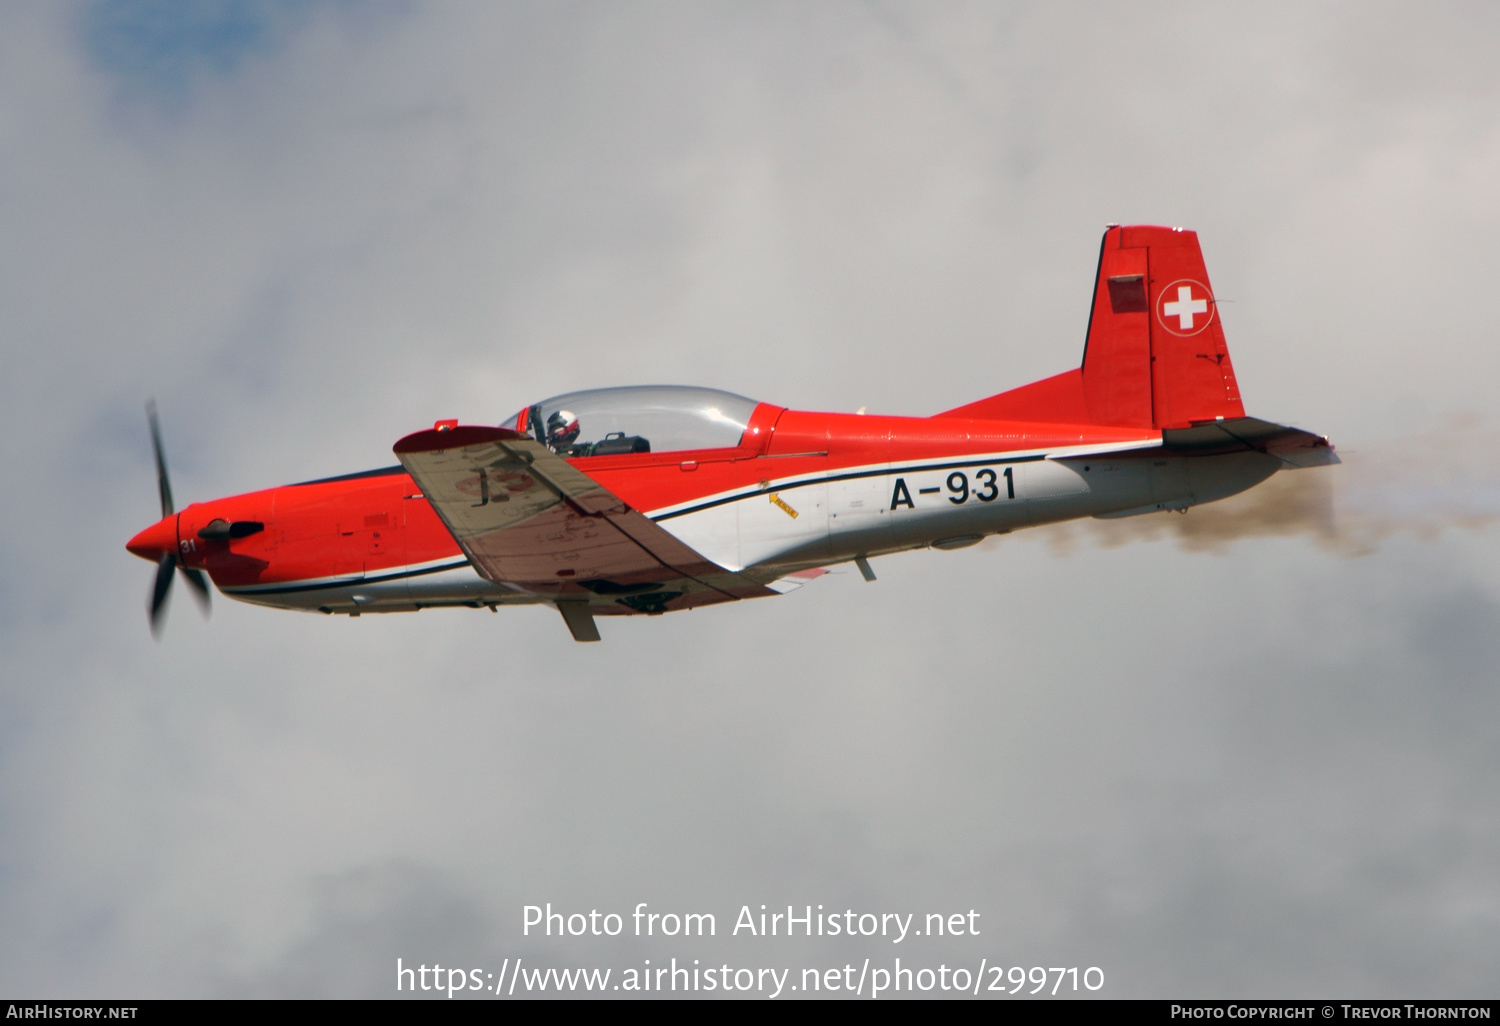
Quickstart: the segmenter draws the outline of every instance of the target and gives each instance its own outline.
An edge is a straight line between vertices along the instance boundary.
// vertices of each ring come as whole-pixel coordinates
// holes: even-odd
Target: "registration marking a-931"
[[[1008,501],[1015,499],[1014,475],[1012,466],[1006,466],[998,472],[994,468],[984,467],[974,472],[971,479],[965,471],[956,470],[947,475],[944,485],[919,488],[918,495],[941,493],[946,486],[948,502],[956,506],[965,504],[971,500],[987,503],[1003,498]],[[889,509],[893,511],[901,507],[915,509],[915,503],[904,477],[896,477]]]

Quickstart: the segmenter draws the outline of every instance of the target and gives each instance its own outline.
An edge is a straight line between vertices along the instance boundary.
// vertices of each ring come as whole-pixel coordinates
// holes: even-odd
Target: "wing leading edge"
[[[776,593],[760,584],[710,562],[533,438],[507,429],[470,426],[447,426],[410,434],[395,445],[395,453],[479,573],[499,585],[548,597],[558,607],[576,641],[600,640],[593,616],[651,614]]]

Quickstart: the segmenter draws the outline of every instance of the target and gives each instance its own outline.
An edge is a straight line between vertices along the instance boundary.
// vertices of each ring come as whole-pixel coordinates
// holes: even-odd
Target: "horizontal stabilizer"
[[[1246,451],[1256,451],[1275,456],[1289,467],[1298,468],[1337,464],[1341,462],[1327,438],[1299,429],[1248,417],[1197,423],[1187,428],[1167,429],[1162,432],[1164,449],[1184,455],[1210,455]]]

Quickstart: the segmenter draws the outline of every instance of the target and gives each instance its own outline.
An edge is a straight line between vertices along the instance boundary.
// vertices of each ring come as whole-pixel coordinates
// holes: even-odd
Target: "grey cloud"
[[[692,908],[732,917],[742,903],[984,912],[983,938],[934,940],[912,958],[1103,966],[1111,994],[1488,994],[1497,950],[1493,651],[1496,551],[1488,521],[1487,432],[1448,418],[1492,403],[1495,312],[1482,302],[1495,231],[1496,99],[1479,9],[1162,7],[1149,16],[1091,6],[521,4],[322,11],[231,73],[204,79],[169,118],[92,66],[75,11],[6,10],[0,71],[0,424],[9,443],[0,527],[0,979],[15,993],[390,995],[394,957],[622,965],[661,955],[820,965],[873,953],[865,944],[550,944],[519,936],[519,906]],[[142,603],[152,572],[121,547],[155,512],[142,401],[157,396],[181,502],[387,463],[394,439],[441,416],[494,422],[541,395],[611,383],[701,382],[796,406],[929,413],[1063,369],[1078,359],[1100,226],[1113,219],[1184,224],[1200,229],[1250,411],[1324,432],[1374,470],[1331,496],[1335,515],[1415,517],[1358,560],[1317,546],[1318,536],[1230,525],[1210,551],[1182,551],[1167,534],[1058,556],[1043,536],[879,561],[877,584],[833,574],[784,599],[607,626],[604,645],[576,647],[544,609],[341,620],[220,603],[204,625],[181,595],[159,646],[146,635]]]
[[[427,965],[499,965],[488,960],[495,931],[482,908],[477,908],[464,886],[434,871],[417,865],[398,863],[352,870],[314,883],[312,901],[313,933],[287,951],[278,964],[247,980],[224,981],[223,996],[258,997],[268,994],[302,998],[339,997],[394,992],[398,957],[406,964]],[[432,978],[426,975],[420,983],[431,984]]]

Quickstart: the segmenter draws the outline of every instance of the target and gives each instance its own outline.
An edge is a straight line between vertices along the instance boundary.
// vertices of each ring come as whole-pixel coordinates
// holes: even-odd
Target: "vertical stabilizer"
[[[1198,422],[1245,416],[1215,301],[1195,231],[1153,226],[1110,226],[1102,242],[1082,367],[949,411],[939,416],[1083,423],[1149,429],[1180,428]]]
[[[1093,423],[1156,428],[1185,427],[1191,422],[1245,416],[1213,294],[1195,232],[1158,226],[1111,227],[1104,236],[1082,373],[1085,400]]]

